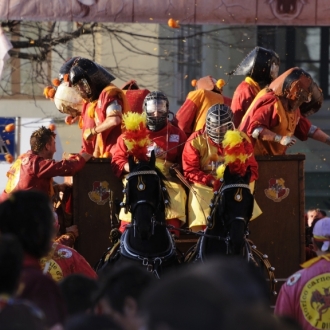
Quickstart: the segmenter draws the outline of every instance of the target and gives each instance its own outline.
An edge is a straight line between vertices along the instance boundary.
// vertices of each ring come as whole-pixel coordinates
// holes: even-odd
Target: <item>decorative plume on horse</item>
[[[147,154],[147,147],[151,144],[145,124],[145,114],[130,113],[124,116],[124,121],[126,130],[123,137],[127,148],[129,168],[129,173],[126,177],[126,184],[124,189],[125,199],[121,205],[124,209],[126,213],[131,212],[131,224],[127,225],[126,229],[117,245],[107,254],[102,262],[103,268],[123,262],[138,262],[149,271],[154,273],[159,278],[163,269],[169,267],[179,264],[174,241],[171,234],[166,226],[165,217],[166,210],[170,205],[170,200],[166,185],[166,179],[159,169],[155,165],[156,160],[155,153],[151,152],[150,160]]]

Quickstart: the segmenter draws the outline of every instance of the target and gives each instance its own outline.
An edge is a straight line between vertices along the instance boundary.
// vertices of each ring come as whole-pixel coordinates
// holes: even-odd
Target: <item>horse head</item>
[[[134,237],[137,233],[142,240],[148,240],[154,233],[156,224],[165,225],[165,207],[170,204],[169,196],[164,183],[166,179],[160,171],[155,165],[155,155],[153,151],[149,161],[140,161],[139,163],[135,163],[132,157],[129,157],[129,164],[130,172],[127,177],[127,184],[125,189],[126,197],[126,206],[132,214],[132,224],[134,228]]]
[[[227,166],[224,173],[224,181],[221,189],[219,193],[217,209],[215,210],[214,217],[214,228],[218,227],[226,237],[229,237],[229,247],[230,245],[229,253],[234,254],[240,254],[244,241],[245,233],[247,229],[248,223],[252,215],[254,199],[249,187],[249,183],[251,175],[250,169],[248,168],[244,176],[230,173],[229,167]]]

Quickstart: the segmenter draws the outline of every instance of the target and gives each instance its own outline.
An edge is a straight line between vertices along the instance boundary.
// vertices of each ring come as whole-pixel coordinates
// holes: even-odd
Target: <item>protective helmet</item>
[[[60,82],[62,82],[64,78],[64,75],[70,73],[70,70],[74,64],[76,60],[77,60],[81,57],[74,57],[70,59],[62,65],[59,71],[59,78]]]
[[[288,70],[281,75],[270,84],[269,88],[273,90],[276,95],[281,96],[294,101],[298,101],[300,110],[304,116],[308,116],[312,114],[317,112],[321,107],[323,102],[323,95],[322,91],[318,86],[313,80],[309,73],[302,69],[303,68],[295,67]]]
[[[254,80],[262,87],[263,87],[269,84],[278,76],[278,72],[280,63],[280,59],[277,53],[273,50],[267,49],[260,47],[255,47],[243,60],[234,71],[228,74],[249,76]]]
[[[158,131],[166,125],[169,112],[169,102],[167,96],[163,93],[159,91],[153,91],[148,94],[145,98],[143,104],[143,109],[146,113],[147,119],[147,125],[150,131]]]
[[[76,88],[82,97],[84,99],[90,102],[96,100],[99,96],[103,89],[110,84],[110,82],[116,78],[109,73],[106,69],[94,62],[90,60],[83,58],[78,58],[73,64],[72,68],[70,69],[70,73],[69,77],[71,85]]]
[[[215,104],[209,108],[206,117],[206,132],[210,139],[217,144],[219,144],[223,141],[225,133],[229,130],[234,130],[235,128],[233,122],[233,114],[231,110],[228,105],[222,104]]]

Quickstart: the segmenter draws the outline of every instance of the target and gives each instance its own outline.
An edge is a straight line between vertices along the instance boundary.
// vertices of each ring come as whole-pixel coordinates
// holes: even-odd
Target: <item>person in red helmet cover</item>
[[[222,89],[225,84],[224,80],[220,79],[217,81],[211,76],[205,76],[191,84],[195,86],[195,90],[189,93],[185,101],[176,114],[173,120],[173,124],[178,127],[186,133],[187,137],[192,133],[204,127],[207,111],[213,104],[226,104],[230,106],[231,100],[222,96]]]
[[[110,83],[116,78],[104,68],[98,64],[88,59],[82,58],[77,58],[70,69],[69,76],[70,85],[73,86],[84,100],[89,103],[86,110],[89,117],[95,120],[95,126],[91,128],[86,128],[83,133],[83,138],[87,141],[95,141],[95,149],[93,155],[95,157],[101,157],[110,158],[113,152],[117,139],[121,132],[122,114],[130,110],[126,97],[122,90]]]
[[[283,155],[290,146],[294,145],[296,141],[295,137],[303,141],[310,138],[330,145],[330,137],[320,129],[313,125],[306,117],[318,111],[322,105],[323,99],[323,95],[321,90],[306,71],[299,67],[295,67],[286,71],[272,82],[269,87],[261,91],[252,103],[244,117],[240,126],[240,130],[246,132],[251,138],[254,145],[254,151],[255,155]]]
[[[143,111],[143,102],[145,98],[150,92],[148,89],[140,89],[140,88],[135,80],[131,80],[127,82],[121,87],[125,95],[130,108],[130,111],[140,113],[144,112]]]
[[[188,201],[188,213],[189,227],[194,231],[198,231],[204,229],[206,224],[206,219],[209,214],[209,203],[213,196],[213,191],[220,189],[220,183],[216,176],[216,170],[224,161],[224,152],[222,142],[227,131],[230,130],[235,130],[232,120],[233,116],[231,109],[226,105],[222,104],[215,104],[208,109],[205,127],[193,133],[190,137],[184,148],[182,156],[182,163],[184,176],[192,185]],[[253,155],[248,160],[248,166],[250,166],[251,174],[250,182],[255,181],[258,177],[258,165]],[[249,141],[245,134],[240,133],[245,140]],[[254,218],[258,215],[254,209]]]
[[[254,99],[259,92],[273,81],[278,75],[280,59],[277,53],[272,50],[259,47],[255,47],[243,60],[234,71],[228,74],[231,75],[243,75],[247,78],[239,84],[234,93],[231,106],[234,116],[234,124],[237,128],[241,122],[244,115]]]
[[[147,118],[147,131],[152,142],[148,149],[148,154],[154,151],[156,156],[156,164],[168,180],[169,189],[168,189],[171,199],[171,205],[166,214],[167,223],[179,228],[186,221],[185,212],[186,193],[179,181],[171,176],[169,172],[170,168],[173,164],[181,164],[181,156],[186,138],[185,134],[178,128],[173,126],[168,120],[169,108],[169,104],[167,96],[163,93],[159,91],[153,91],[146,96],[143,103],[143,108]],[[117,142],[117,146],[112,161],[112,168],[115,174],[120,177],[124,174],[129,172],[128,155],[127,148],[121,135]],[[119,216],[121,223],[120,231],[123,231],[128,223],[131,222],[131,213],[126,213],[122,210]],[[180,235],[177,231],[175,235]]]
[[[313,229],[313,243],[317,256],[307,261],[301,265],[302,269],[288,277],[287,281],[282,286],[277,299],[274,311],[275,315],[287,317],[291,318],[299,323],[302,328],[306,330],[319,329],[325,329],[329,326],[330,314],[329,304],[330,294],[330,276],[329,272],[330,266],[330,218],[326,217],[317,222]]]

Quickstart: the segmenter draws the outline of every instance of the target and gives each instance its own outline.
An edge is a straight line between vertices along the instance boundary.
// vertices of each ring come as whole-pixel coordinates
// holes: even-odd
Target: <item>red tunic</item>
[[[250,137],[253,144],[255,145],[256,141],[252,136],[254,129],[258,127],[263,127],[269,129],[270,131],[274,131],[279,129],[281,124],[276,104],[281,101],[277,97],[274,92],[270,91],[265,94],[257,94],[262,96],[257,96],[253,103],[244,117],[242,122],[240,126],[240,130],[246,133]],[[295,136],[299,139],[303,141],[307,140],[311,124],[309,120],[301,115],[299,108],[295,110],[297,117],[297,122],[293,124],[296,126],[293,128]],[[263,143],[277,143],[271,141],[267,142],[267,141]],[[289,114],[292,115],[293,111]],[[259,92],[262,93],[263,91]]]
[[[87,276],[87,277],[96,279],[97,277],[96,273],[91,267],[84,257],[80,255],[77,251],[65,245],[61,244],[54,241],[51,252],[48,256],[41,259],[41,266],[44,270],[46,268],[48,272],[52,277],[56,281],[60,281],[65,277],[71,274],[81,274]]]
[[[81,169],[82,169],[86,162],[84,158],[78,154],[68,160],[56,161],[52,159],[45,159],[30,151],[18,157],[7,173],[8,181],[5,190],[2,194],[0,199],[4,200],[9,193],[19,190],[30,190],[35,189],[41,191],[50,196],[52,191],[52,178],[58,176],[71,176]]]
[[[330,294],[329,290],[330,274],[330,270],[329,253],[323,259],[316,258],[308,261],[306,264],[311,263],[311,265],[304,269],[297,272],[288,278],[287,282],[282,286],[276,302],[275,310],[275,314],[283,316],[287,316],[292,318],[298,322],[304,330],[321,329],[328,329],[330,326]]]
[[[199,183],[205,185],[207,185],[210,175],[214,173],[216,169],[220,164],[218,161],[219,156],[223,156],[223,149],[221,145],[216,145],[213,141],[206,137],[206,134],[203,134],[203,130],[200,130],[193,133],[186,144],[182,156],[182,164],[185,177],[192,183]],[[251,171],[251,176],[250,183],[258,178],[258,165],[254,157],[250,157],[248,161]],[[209,165],[215,162],[215,166]],[[213,166],[213,171],[210,170]],[[192,141],[195,139],[196,137],[196,141]]]
[[[238,127],[241,122],[244,115],[254,99],[258,92],[256,89],[245,81],[244,81],[239,84],[234,93],[233,98],[231,104],[231,110],[233,111],[234,117],[234,124],[236,128]]]
[[[46,317],[47,325],[50,327],[58,323],[63,324],[66,316],[65,309],[65,304],[58,286],[50,276],[43,274],[40,267],[39,260],[31,256],[26,255],[24,261],[21,279],[19,287],[23,289],[18,294],[19,298],[27,299],[33,303],[43,311]]]
[[[110,104],[112,102],[116,100],[122,107],[122,113],[126,113],[130,109],[127,101],[123,91],[116,87],[112,85],[105,88],[100,94],[97,103],[95,107],[95,122],[97,126],[104,122],[107,117],[107,108]],[[118,138],[121,134],[121,125],[118,125],[110,130],[106,130],[99,134],[98,133],[96,144],[100,149],[101,157],[106,153],[114,154],[114,149]]]
[[[186,141],[186,137],[184,133],[178,128],[173,126],[172,124],[168,123],[164,128],[159,131],[154,132],[148,130],[149,138],[161,149],[165,151],[168,150],[168,151],[164,156],[168,162],[175,163],[181,163],[181,157],[184,146],[184,142]],[[116,148],[112,158],[112,168],[115,173],[119,178],[122,174],[124,166],[128,161],[127,147],[126,146],[123,139],[123,134],[118,139]]]

